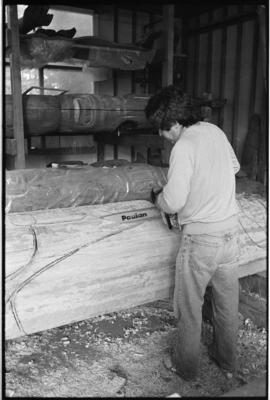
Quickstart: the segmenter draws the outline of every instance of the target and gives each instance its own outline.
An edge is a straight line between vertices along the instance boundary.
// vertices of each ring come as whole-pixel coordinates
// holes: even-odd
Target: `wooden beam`
[[[187,37],[188,22],[187,20],[183,20],[182,23],[182,32],[183,36],[182,45],[182,50],[183,54],[187,55],[188,53],[188,35]],[[183,58],[182,57],[183,65],[183,85],[184,91],[187,91],[188,85],[188,79],[187,79],[189,74],[188,67],[188,62],[187,57]]]
[[[118,14],[118,10],[117,6],[114,6],[113,9],[113,24],[114,34],[113,41],[117,43],[118,41],[118,19],[119,21]],[[118,95],[118,75],[117,70],[114,69],[113,72],[113,95],[116,96]]]
[[[209,31],[207,37],[208,35],[207,42],[207,58],[206,77],[206,92],[209,93],[211,92],[211,85],[212,71],[212,67],[213,39],[213,32],[211,31]],[[210,25],[213,19],[213,15],[211,12],[208,17],[208,21]]]
[[[249,110],[249,119],[254,114],[255,110],[256,89],[257,73],[258,57],[259,29],[259,22],[257,18],[254,22],[253,44],[252,51],[252,67],[250,91]]]
[[[243,23],[251,20],[256,19],[256,13],[252,12],[239,16],[227,19],[224,21],[215,23],[202,27],[201,27],[194,29],[190,29],[187,33],[188,36],[196,35],[219,29],[226,28],[229,26]]]
[[[266,6],[264,5],[258,5],[258,14],[260,30],[260,38],[262,53],[262,64],[264,83],[265,90],[267,91],[268,86],[267,83],[267,71],[266,73],[267,67],[267,55],[269,54],[267,48],[267,37],[266,16]]]
[[[173,83],[173,59],[174,59],[173,55],[174,47],[173,49],[174,39],[174,5],[163,5],[163,16],[164,38],[164,59],[162,71],[162,87],[169,85]]]
[[[51,148],[46,148],[44,145],[44,148],[36,149],[29,149],[29,154],[32,155],[52,155],[50,156],[56,155],[69,154],[73,154],[74,156],[78,154],[95,154],[97,150],[95,146],[85,147],[87,146],[81,147],[76,147],[76,149],[74,149],[74,147]],[[46,137],[42,137],[40,138],[44,138]]]
[[[119,136],[113,135],[109,135],[105,133],[102,133],[94,135],[94,140],[99,143],[114,145],[129,146],[138,146],[149,147],[153,149],[159,149],[159,148],[163,149],[165,143],[163,138],[157,135],[132,134],[124,134]]]
[[[134,10],[132,10],[132,44],[134,44],[135,46],[137,35],[137,12]],[[131,92],[134,93],[135,93],[136,89],[135,77],[135,73],[133,70],[131,73]]]
[[[16,139],[8,138],[6,138],[5,141],[5,153],[8,155],[16,156],[17,152],[17,146]]]
[[[193,67],[193,96],[196,97],[196,95],[200,95],[198,92],[198,86],[199,78],[198,80],[199,72],[199,55],[200,45],[199,47],[200,38],[198,34],[195,38],[194,54]],[[200,20],[198,16],[196,19],[198,25],[200,22]]]
[[[225,89],[226,71],[226,63],[227,43],[227,27],[223,27],[222,29],[221,48],[221,64],[220,69],[221,67],[220,73],[219,92],[219,96],[220,98],[224,98]],[[219,111],[219,115],[218,119],[219,127],[223,128],[224,118],[224,109],[222,106]],[[227,14],[227,8],[225,5],[223,8],[223,13],[222,15],[224,19],[226,18]]]
[[[7,6],[8,16],[8,26],[10,30],[11,34],[11,46],[12,50],[10,56],[11,82],[12,93],[13,111],[13,125],[14,139],[16,140],[17,150],[15,157],[14,164],[16,169],[25,168],[25,153],[24,134],[23,111],[21,81],[20,54],[19,31],[18,25],[17,6],[15,5]]]
[[[173,79],[174,49],[174,5],[163,5],[163,18],[164,40],[164,50],[165,52],[164,57],[164,61],[162,67],[162,87],[164,87],[173,84]],[[162,156],[162,160],[166,163],[168,163],[172,147],[171,143],[165,141],[164,146],[164,150]]]
[[[100,142],[98,142],[97,147],[97,161],[102,161],[104,160],[105,152],[105,144]]]
[[[44,68],[39,68],[38,71],[39,86],[40,88],[40,95],[44,95]]]
[[[243,24],[241,21],[237,26],[237,39],[236,52],[235,56],[236,60],[236,64],[235,68],[236,70],[235,74],[235,78],[233,106],[232,131],[232,137],[231,141],[234,149],[238,158],[239,154],[238,153],[238,142],[237,131],[240,101],[240,85],[242,61],[242,48]],[[240,10],[242,6],[239,6]]]

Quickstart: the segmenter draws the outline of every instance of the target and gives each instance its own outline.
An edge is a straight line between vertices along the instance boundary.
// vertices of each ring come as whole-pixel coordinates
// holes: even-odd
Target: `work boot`
[[[198,374],[187,374],[179,370],[173,361],[173,354],[171,349],[167,349],[164,356],[163,357],[163,364],[166,369],[176,374],[181,378],[187,381],[190,381],[196,379],[197,375]]]
[[[212,343],[208,348],[208,352],[209,358],[217,364],[223,374],[228,380],[233,378],[233,372],[235,372],[231,370],[223,367],[218,360],[215,353],[214,346]]]

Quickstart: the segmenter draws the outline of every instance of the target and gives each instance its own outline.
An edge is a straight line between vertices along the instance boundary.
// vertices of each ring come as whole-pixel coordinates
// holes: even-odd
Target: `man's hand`
[[[154,190],[153,188],[151,191],[151,200],[154,205],[155,205],[156,201],[156,200],[158,196],[162,191],[164,189],[160,188],[162,189],[159,189],[155,191]]]
[[[165,224],[166,225],[167,225],[169,229],[172,229],[173,227],[171,223],[169,214],[165,213],[161,211],[161,215],[162,219]]]
[[[166,213],[161,210],[160,209],[162,219],[165,224],[167,225],[169,229],[173,229],[171,228],[173,227],[171,223],[169,214]],[[151,200],[154,205],[156,204],[156,201],[158,196],[162,191],[163,190],[162,188],[155,191],[152,188],[151,193]]]

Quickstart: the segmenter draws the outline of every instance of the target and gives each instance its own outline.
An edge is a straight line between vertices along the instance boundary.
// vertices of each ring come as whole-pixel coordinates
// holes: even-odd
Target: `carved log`
[[[63,168],[57,169],[52,168],[40,169],[30,169],[6,171],[6,212],[18,212],[86,205],[100,204],[105,203],[139,199],[150,200],[150,196],[151,188],[158,189],[164,186],[166,182],[167,168],[157,167],[146,164],[129,164],[113,168],[107,168],[87,166],[80,166],[76,169]]]
[[[149,201],[136,201],[103,205],[9,214],[6,220],[6,339],[35,332],[144,303],[169,296],[170,289],[173,283],[173,267],[179,240],[179,231],[170,231],[163,223],[157,210]]]
[[[45,66],[49,63],[60,62],[66,61],[70,64],[77,64],[88,67],[106,67],[124,70],[141,70],[145,68],[146,64],[151,62],[156,51],[155,49],[149,49],[129,44],[122,44],[109,41],[93,36],[88,36],[72,38],[75,28],[71,28],[73,29],[56,31],[50,30],[40,30],[32,34],[20,34],[20,63],[23,68],[40,68]],[[11,53],[11,49],[8,45],[5,50],[8,57]]]
[[[25,136],[45,135],[52,133],[83,133],[112,132],[123,124],[129,124],[140,129],[145,128],[149,129],[150,125],[146,119],[144,110],[146,106],[149,96],[143,95],[130,95],[115,97],[107,95],[81,94],[64,94],[55,96],[51,95],[34,95],[28,94],[23,96],[23,111],[25,130]],[[5,95],[5,114],[6,136],[13,137],[13,132],[12,123],[13,107],[11,95]]]
[[[176,229],[170,230],[163,223],[158,210],[149,202],[144,200],[138,200],[106,204],[7,214],[5,223],[6,235],[6,339],[58,326],[91,317],[168,297],[172,293],[174,278],[174,263],[179,244],[180,231]],[[241,205],[240,220],[240,258],[239,277],[266,270],[266,240],[264,207],[260,199],[251,201],[243,196],[237,197]]]
[[[73,95],[64,95],[60,97],[61,107],[61,117],[60,132],[114,132],[120,125],[129,123],[138,128],[151,128],[146,118],[144,110],[146,106],[149,96],[145,95],[130,95],[115,97],[107,95],[92,95],[77,94]]]

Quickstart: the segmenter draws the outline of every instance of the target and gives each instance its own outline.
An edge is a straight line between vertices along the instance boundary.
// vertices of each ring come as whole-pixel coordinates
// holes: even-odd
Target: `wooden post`
[[[135,44],[136,42],[137,30],[137,14],[135,9],[133,9],[132,12],[132,44],[136,45]],[[134,93],[136,92],[135,76],[135,72],[133,71],[132,70],[131,77],[131,92]]]
[[[44,95],[44,68],[39,68],[38,71],[39,86],[40,88],[40,95]]]
[[[242,50],[241,52],[242,47],[243,25],[241,21],[237,26],[237,34],[236,57],[236,66],[235,81],[235,85],[233,105],[233,110],[232,133],[232,137],[231,142],[234,149],[238,158],[239,158],[239,139],[237,136],[237,128],[239,112],[239,108],[240,104],[239,105],[240,82],[240,78],[242,63]],[[239,13],[243,12],[242,11],[242,6],[239,6]]]
[[[19,30],[18,26],[17,5],[9,5],[8,8],[8,27],[11,33],[11,46],[12,50],[10,56],[11,85],[12,90],[13,112],[13,121],[14,139],[16,139],[17,147],[17,153],[15,157],[15,169],[25,168],[25,158],[24,135],[23,114],[23,110],[21,88],[21,80],[20,57]]]
[[[207,37],[208,35],[207,50],[207,58],[206,77],[206,91],[207,93],[211,93],[212,87],[211,88],[212,69],[213,41],[213,31],[209,31]],[[211,24],[213,20],[213,13],[210,12],[208,16],[208,20],[209,24]]]
[[[220,73],[219,92],[219,96],[221,99],[224,98],[225,89],[226,69],[226,63],[227,43],[227,28],[223,26],[222,30],[221,49],[221,62],[220,66],[221,70]],[[219,111],[219,119],[218,123],[220,128],[223,128],[224,120],[224,107],[221,107]],[[227,9],[226,5],[223,9],[223,14],[224,21],[227,17]]]
[[[164,38],[164,60],[162,68],[162,87],[163,87],[173,84],[173,67],[174,53],[173,55],[174,47],[174,5],[163,5],[163,16]],[[169,158],[172,146],[167,140],[164,144],[164,149],[162,157],[162,162],[168,163]]]
[[[267,86],[267,76],[266,72],[267,64],[267,44],[266,36],[267,38],[266,21],[266,15],[265,6],[262,5],[257,7],[257,11],[259,20],[260,32],[260,36],[262,51],[263,71],[264,85],[266,90]]]
[[[199,92],[199,87],[198,89],[199,83],[199,66],[200,40],[200,36],[199,34],[195,36],[194,52],[193,71],[193,96],[196,97],[196,95],[199,95],[198,90]],[[199,27],[200,24],[200,19],[197,15],[196,20],[196,21]]]
[[[162,87],[169,85],[173,83],[173,55],[174,33],[174,5],[164,5],[163,8],[163,16],[164,38],[164,59],[162,73]]]
[[[119,21],[118,14],[118,10],[117,6],[114,6],[114,42],[118,43],[118,29]],[[118,74],[117,70],[113,70],[113,95],[116,96],[118,95]],[[118,147],[116,143],[114,146],[113,144],[113,155],[114,159],[118,159]]]

